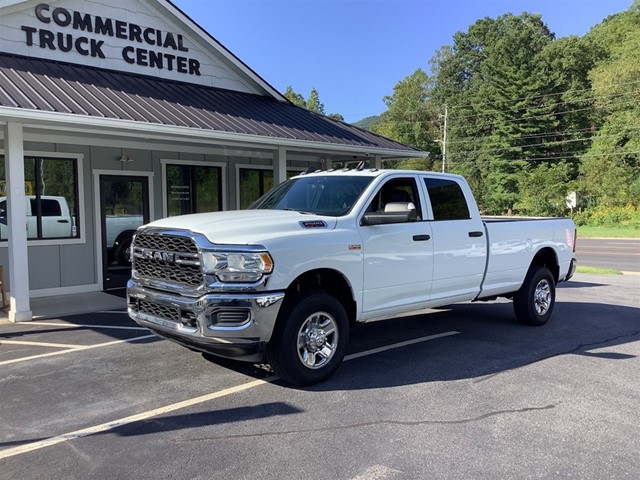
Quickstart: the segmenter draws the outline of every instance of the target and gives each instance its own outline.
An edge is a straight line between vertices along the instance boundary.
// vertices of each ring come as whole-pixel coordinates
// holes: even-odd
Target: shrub
[[[596,207],[573,213],[573,218],[576,225],[584,226],[619,227],[640,228],[640,209],[632,205],[628,205],[624,207],[610,207],[604,206]]]

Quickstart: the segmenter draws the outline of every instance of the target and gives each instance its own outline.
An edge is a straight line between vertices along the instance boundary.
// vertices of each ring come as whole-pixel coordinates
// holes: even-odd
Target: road
[[[284,479],[371,480],[538,478],[620,479],[640,478],[640,421],[638,372],[640,368],[640,275],[577,275],[569,282],[560,284],[553,318],[545,327],[525,327],[515,322],[511,302],[467,303],[439,309],[429,314],[362,325],[353,330],[347,358],[334,377],[319,385],[303,389],[287,387],[259,366],[215,360],[153,336],[130,321],[124,312],[100,312],[21,324],[0,324],[0,479],[189,479],[280,480]]]
[[[640,239],[608,239],[582,238],[578,237],[576,253],[578,265],[583,266],[606,268],[614,269],[626,272],[640,272]]]

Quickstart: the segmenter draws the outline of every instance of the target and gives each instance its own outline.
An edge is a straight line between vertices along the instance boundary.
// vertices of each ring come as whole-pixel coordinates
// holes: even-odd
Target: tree
[[[605,52],[602,59],[595,68],[590,71],[590,76],[593,86],[593,96],[601,124],[595,135],[591,148],[582,156],[581,175],[581,185],[593,204],[608,206],[621,206],[640,203],[640,118],[640,90],[638,80],[640,76],[640,2],[636,0],[627,11],[611,16],[592,29],[587,37]]]
[[[438,112],[435,106],[430,100],[430,79],[423,70],[419,69],[412,74],[397,83],[394,87],[393,95],[385,97],[384,101],[387,106],[387,110],[381,114],[378,123],[371,125],[375,132],[424,151],[439,152],[440,148],[435,141],[440,137]],[[424,165],[433,168],[431,159]]]
[[[541,94],[550,88],[550,80],[542,71],[538,56],[555,38],[538,15],[524,13],[519,16],[505,14],[495,19],[485,18],[474,23],[467,32],[455,33],[453,46],[442,48],[431,61],[434,75],[433,101],[450,106],[448,157],[452,169],[469,177],[482,208],[489,213],[511,213],[520,193],[520,177],[534,167],[539,160],[549,155],[547,146],[537,138],[556,129],[559,121],[554,114],[554,101]]]
[[[306,102],[306,107],[310,110],[324,115],[324,105],[320,101],[318,91],[313,86]]]
[[[290,101],[295,105],[301,107],[306,107],[306,101],[302,95],[294,91],[292,87],[288,86],[283,96]]]

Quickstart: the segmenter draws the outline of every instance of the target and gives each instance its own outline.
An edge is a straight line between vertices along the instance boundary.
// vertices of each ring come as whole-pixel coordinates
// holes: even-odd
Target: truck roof
[[[356,168],[331,169],[327,170],[316,170],[310,171],[311,168],[305,172],[292,178],[294,178],[318,175],[345,176],[367,176],[376,177],[385,175],[402,173],[407,174],[424,174],[426,173],[432,176],[447,178],[455,177],[460,178],[462,176],[454,174],[419,170],[402,170],[388,169],[366,168]]]

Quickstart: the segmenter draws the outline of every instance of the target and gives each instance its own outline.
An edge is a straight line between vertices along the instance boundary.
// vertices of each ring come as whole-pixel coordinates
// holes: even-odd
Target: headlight
[[[221,282],[255,282],[261,279],[263,275],[271,273],[273,268],[273,262],[269,254],[265,252],[257,253],[246,253],[202,252],[202,263],[204,272],[210,274],[216,275]]]

